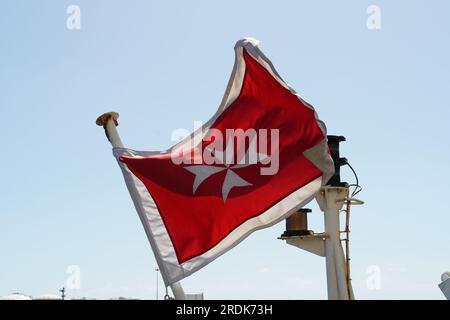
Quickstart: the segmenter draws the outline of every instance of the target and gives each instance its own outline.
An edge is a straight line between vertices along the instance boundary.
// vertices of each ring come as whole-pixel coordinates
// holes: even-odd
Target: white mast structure
[[[339,142],[346,141],[344,137],[330,136],[328,137],[330,149],[335,165],[335,174],[330,180],[326,186],[322,187],[316,197],[320,209],[324,214],[324,233],[315,233],[307,229],[307,212],[312,211],[308,209],[301,209],[286,219],[286,231],[279,239],[285,240],[289,244],[297,247],[325,258],[326,263],[327,287],[328,299],[333,300],[353,300],[354,298],[350,275],[349,238],[349,222],[350,206],[353,205],[363,204],[363,202],[349,196],[349,187],[347,183],[340,182],[340,166],[347,163],[346,158],[339,158]],[[346,211],[346,228],[341,232],[340,223],[340,212]],[[345,257],[341,241],[346,241],[346,252]],[[346,233],[346,239],[341,239],[341,233]],[[342,211],[343,205],[346,205],[346,209]]]
[[[119,114],[115,112],[109,112],[97,117],[96,124],[104,127],[106,135],[111,144],[115,148],[123,148],[124,146],[117,130]],[[176,282],[172,284],[170,286],[176,300],[186,300],[186,296],[180,282]],[[159,270],[164,270],[164,268],[161,268],[161,262],[155,254],[155,259],[157,262]]]

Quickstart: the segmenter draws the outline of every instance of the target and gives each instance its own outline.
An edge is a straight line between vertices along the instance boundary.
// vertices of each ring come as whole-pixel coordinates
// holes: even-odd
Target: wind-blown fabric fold
[[[319,119],[313,107],[300,98],[280,77],[271,63],[258,48],[258,41],[246,37],[235,44],[235,64],[223,99],[215,115],[198,130],[170,149],[160,152],[145,152],[122,148],[114,148],[113,152],[122,170],[128,189],[160,267],[166,285],[173,283],[200,269],[236,245],[255,230],[268,227],[284,219],[311,200],[334,173],[333,163],[328,151],[325,126]],[[229,131],[249,133],[240,143],[229,135]],[[217,148],[218,137],[222,133],[224,149]],[[251,150],[256,151],[251,162]],[[242,147],[241,157],[238,149]]]

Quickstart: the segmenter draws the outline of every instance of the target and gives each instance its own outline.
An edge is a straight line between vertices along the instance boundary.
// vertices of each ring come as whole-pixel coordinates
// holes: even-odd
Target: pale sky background
[[[2,140],[0,199],[0,296],[17,291],[29,294],[56,293],[66,282],[68,265],[78,265],[81,271],[81,289],[68,291],[68,297],[84,296],[100,298],[121,296],[154,299],[156,282],[155,261],[119,169],[102,129],[95,125],[96,117],[106,111],[115,110],[121,113],[119,131],[126,146],[142,150],[163,150],[171,145],[170,134],[177,128],[192,129],[194,120],[206,121],[213,115],[223,95],[234,61],[233,44],[242,37],[253,36],[261,41],[260,47],[272,61],[282,77],[316,108],[321,119],[327,123],[329,133],[347,136],[341,150],[357,171],[364,190],[358,196],[367,204],[353,208],[351,222],[351,250],[354,292],[358,299],[444,299],[438,286],[442,272],[450,270],[449,196],[450,44],[450,1],[444,1],[170,1],[119,1],[103,0],[43,1],[3,0],[0,5],[0,133]],[[188,293],[204,292],[206,298],[325,299],[326,295],[325,260],[287,245],[276,238],[284,231],[284,222],[273,227],[253,234],[239,245],[182,283]],[[68,31],[66,9],[71,3],[81,7],[81,30]],[[373,3],[381,8],[381,30],[368,30],[366,8]],[[381,271],[381,287],[376,291],[367,287],[368,269],[376,265]],[[310,218],[310,227],[319,233],[323,216],[314,201]],[[353,177],[348,168],[343,168],[344,179],[353,183]]]

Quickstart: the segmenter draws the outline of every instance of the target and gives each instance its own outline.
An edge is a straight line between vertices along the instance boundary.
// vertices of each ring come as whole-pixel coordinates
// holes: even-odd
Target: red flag
[[[319,189],[333,174],[333,164],[328,152],[325,127],[318,119],[313,107],[301,99],[280,77],[271,63],[257,47],[257,41],[253,39],[244,39],[237,42],[235,49],[236,58],[235,65],[222,102],[217,112],[204,126],[175,146],[164,152],[143,152],[122,148],[115,148],[114,153],[122,169],[127,185],[156,257],[160,263],[162,274],[167,285],[179,280],[201,268],[237,244],[252,232],[277,223],[311,200]]]

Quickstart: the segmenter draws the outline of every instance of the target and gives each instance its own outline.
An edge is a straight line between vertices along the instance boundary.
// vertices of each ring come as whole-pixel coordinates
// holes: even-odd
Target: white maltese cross
[[[221,166],[209,165],[199,165],[185,166],[184,168],[194,174],[195,178],[193,184],[193,194],[194,194],[202,182],[213,175],[226,170],[226,174],[222,186],[222,197],[225,204],[231,190],[235,187],[240,187],[251,186],[252,184],[239,176],[233,169],[244,168],[256,163],[245,163],[245,160],[250,158],[248,157],[249,150],[247,150],[246,155],[239,163],[232,165],[223,162],[225,152],[214,150],[214,157]],[[258,162],[265,161],[268,157],[267,155],[258,153]]]

